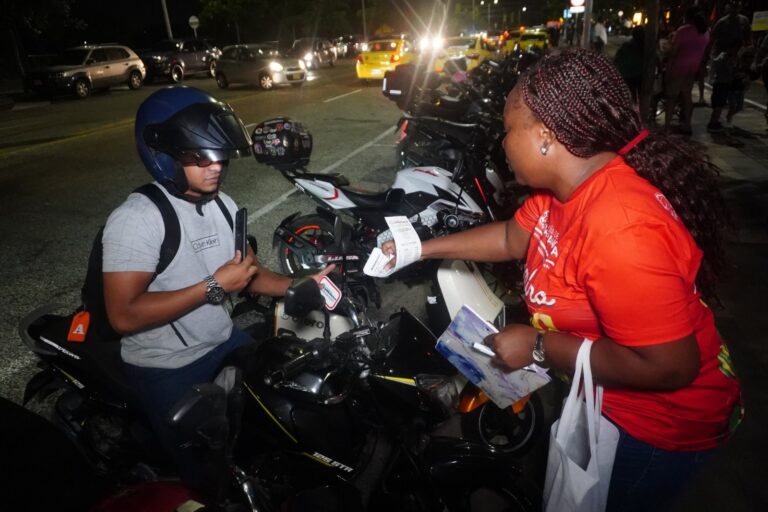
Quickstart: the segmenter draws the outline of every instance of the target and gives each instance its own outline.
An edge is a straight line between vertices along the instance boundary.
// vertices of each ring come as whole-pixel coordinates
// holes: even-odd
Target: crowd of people
[[[752,32],[749,18],[741,13],[741,2],[734,1],[726,5],[721,17],[712,24],[707,13],[698,6],[688,7],[678,27],[661,24],[657,46],[657,70],[653,93],[653,119],[660,110],[664,111],[663,131],[691,136],[691,119],[694,106],[710,106],[712,110],[706,130],[712,133],[731,132],[735,115],[743,109],[745,92],[753,80],[761,79],[768,93],[768,35],[764,32]],[[597,16],[591,24],[589,42],[590,49],[605,54],[609,32],[631,36],[617,49],[613,60],[631,92],[635,102],[639,102],[643,71],[645,44],[645,25],[638,25],[628,29],[612,25],[602,16]],[[561,26],[563,44],[567,46],[580,46],[582,26],[572,19]],[[705,100],[704,91],[707,81],[712,88],[709,104]],[[694,103],[693,90],[698,89],[698,96]],[[677,117],[680,123],[672,126]],[[658,108],[662,100],[664,109]]]
[[[707,106],[704,96],[705,83],[708,79],[712,89],[710,100],[711,114],[707,127],[710,133],[731,132],[734,116],[743,108],[745,91],[753,80],[768,73],[766,57],[768,53],[768,36],[752,32],[749,18],[740,13],[740,3],[733,2],[726,6],[724,15],[711,25],[705,13],[698,7],[691,7],[685,13],[682,23],[674,30],[661,28],[657,49],[658,74],[654,90],[654,102],[664,101],[664,131],[687,135],[692,134],[691,121],[693,106]],[[644,47],[644,26],[638,26],[633,29],[631,39],[623,44],[617,52],[614,61],[634,96],[638,99],[642,74]],[[694,104],[693,97],[694,86],[698,86],[698,100]],[[674,117],[679,117],[679,125],[673,126]]]

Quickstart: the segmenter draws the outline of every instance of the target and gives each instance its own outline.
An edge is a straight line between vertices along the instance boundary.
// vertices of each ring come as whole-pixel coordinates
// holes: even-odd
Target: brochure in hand
[[[443,334],[438,339],[436,349],[474,384],[484,391],[499,408],[505,408],[548,383],[552,379],[543,368],[533,365],[513,371],[506,371],[502,368],[491,363],[492,350],[484,344],[484,339],[488,336],[499,332],[494,326],[482,318],[467,305],[463,305]]]

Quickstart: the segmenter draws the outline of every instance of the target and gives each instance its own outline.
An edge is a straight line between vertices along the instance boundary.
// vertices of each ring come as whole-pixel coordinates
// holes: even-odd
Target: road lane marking
[[[331,102],[344,97],[361,92],[363,90],[361,89],[357,89],[357,90],[334,97],[328,99],[323,101],[325,103]]]
[[[0,157],[4,157],[31,150],[54,145],[86,137],[103,131],[125,127],[134,123],[134,118],[130,118],[97,127],[67,136],[60,139],[51,141],[34,143],[15,148],[0,149]]]
[[[329,173],[361,152],[375,145],[380,140],[388,135],[392,135],[394,128],[390,127],[370,141],[349,154],[316,173],[321,174],[325,174]],[[249,215],[249,225],[261,217],[265,215],[287,200],[288,197],[299,192],[296,188],[284,193],[277,198],[255,211]],[[254,124],[247,126],[256,126]]]

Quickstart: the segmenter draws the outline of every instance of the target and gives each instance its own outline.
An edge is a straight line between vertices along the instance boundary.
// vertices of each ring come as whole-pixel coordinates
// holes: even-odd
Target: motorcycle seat
[[[405,193],[403,189],[390,189],[380,193],[372,193],[349,190],[351,189],[343,189],[345,195],[360,208],[367,209],[374,209],[385,210],[402,203]]]
[[[30,336],[50,351],[52,343],[56,345],[55,356],[43,358],[70,374],[83,384],[105,391],[126,402],[131,406],[138,406],[139,402],[136,396],[134,389],[125,372],[125,365],[120,354],[121,345],[119,340],[105,341],[92,341],[79,343],[67,342],[66,338],[72,317],[48,314],[41,317],[29,326],[28,332]]]
[[[326,182],[334,186],[339,188],[351,185],[347,178],[343,175],[338,173],[327,174],[309,173],[302,173],[300,177],[303,178]]]

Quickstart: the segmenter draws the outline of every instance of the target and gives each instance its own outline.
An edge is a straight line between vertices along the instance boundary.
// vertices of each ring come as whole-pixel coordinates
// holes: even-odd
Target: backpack
[[[122,335],[113,329],[108,318],[104,298],[104,288],[102,268],[103,256],[102,238],[104,227],[102,226],[95,237],[89,257],[85,280],[81,290],[81,298],[82,304],[75,313],[68,337],[68,341],[119,341]],[[165,233],[161,245],[158,265],[152,277],[152,281],[167,268],[174,258],[180,246],[181,227],[172,204],[161,189],[150,182],[133,191],[145,195],[154,203],[160,212],[163,220]],[[221,210],[229,225],[233,227],[232,217],[219,196],[214,199]]]

